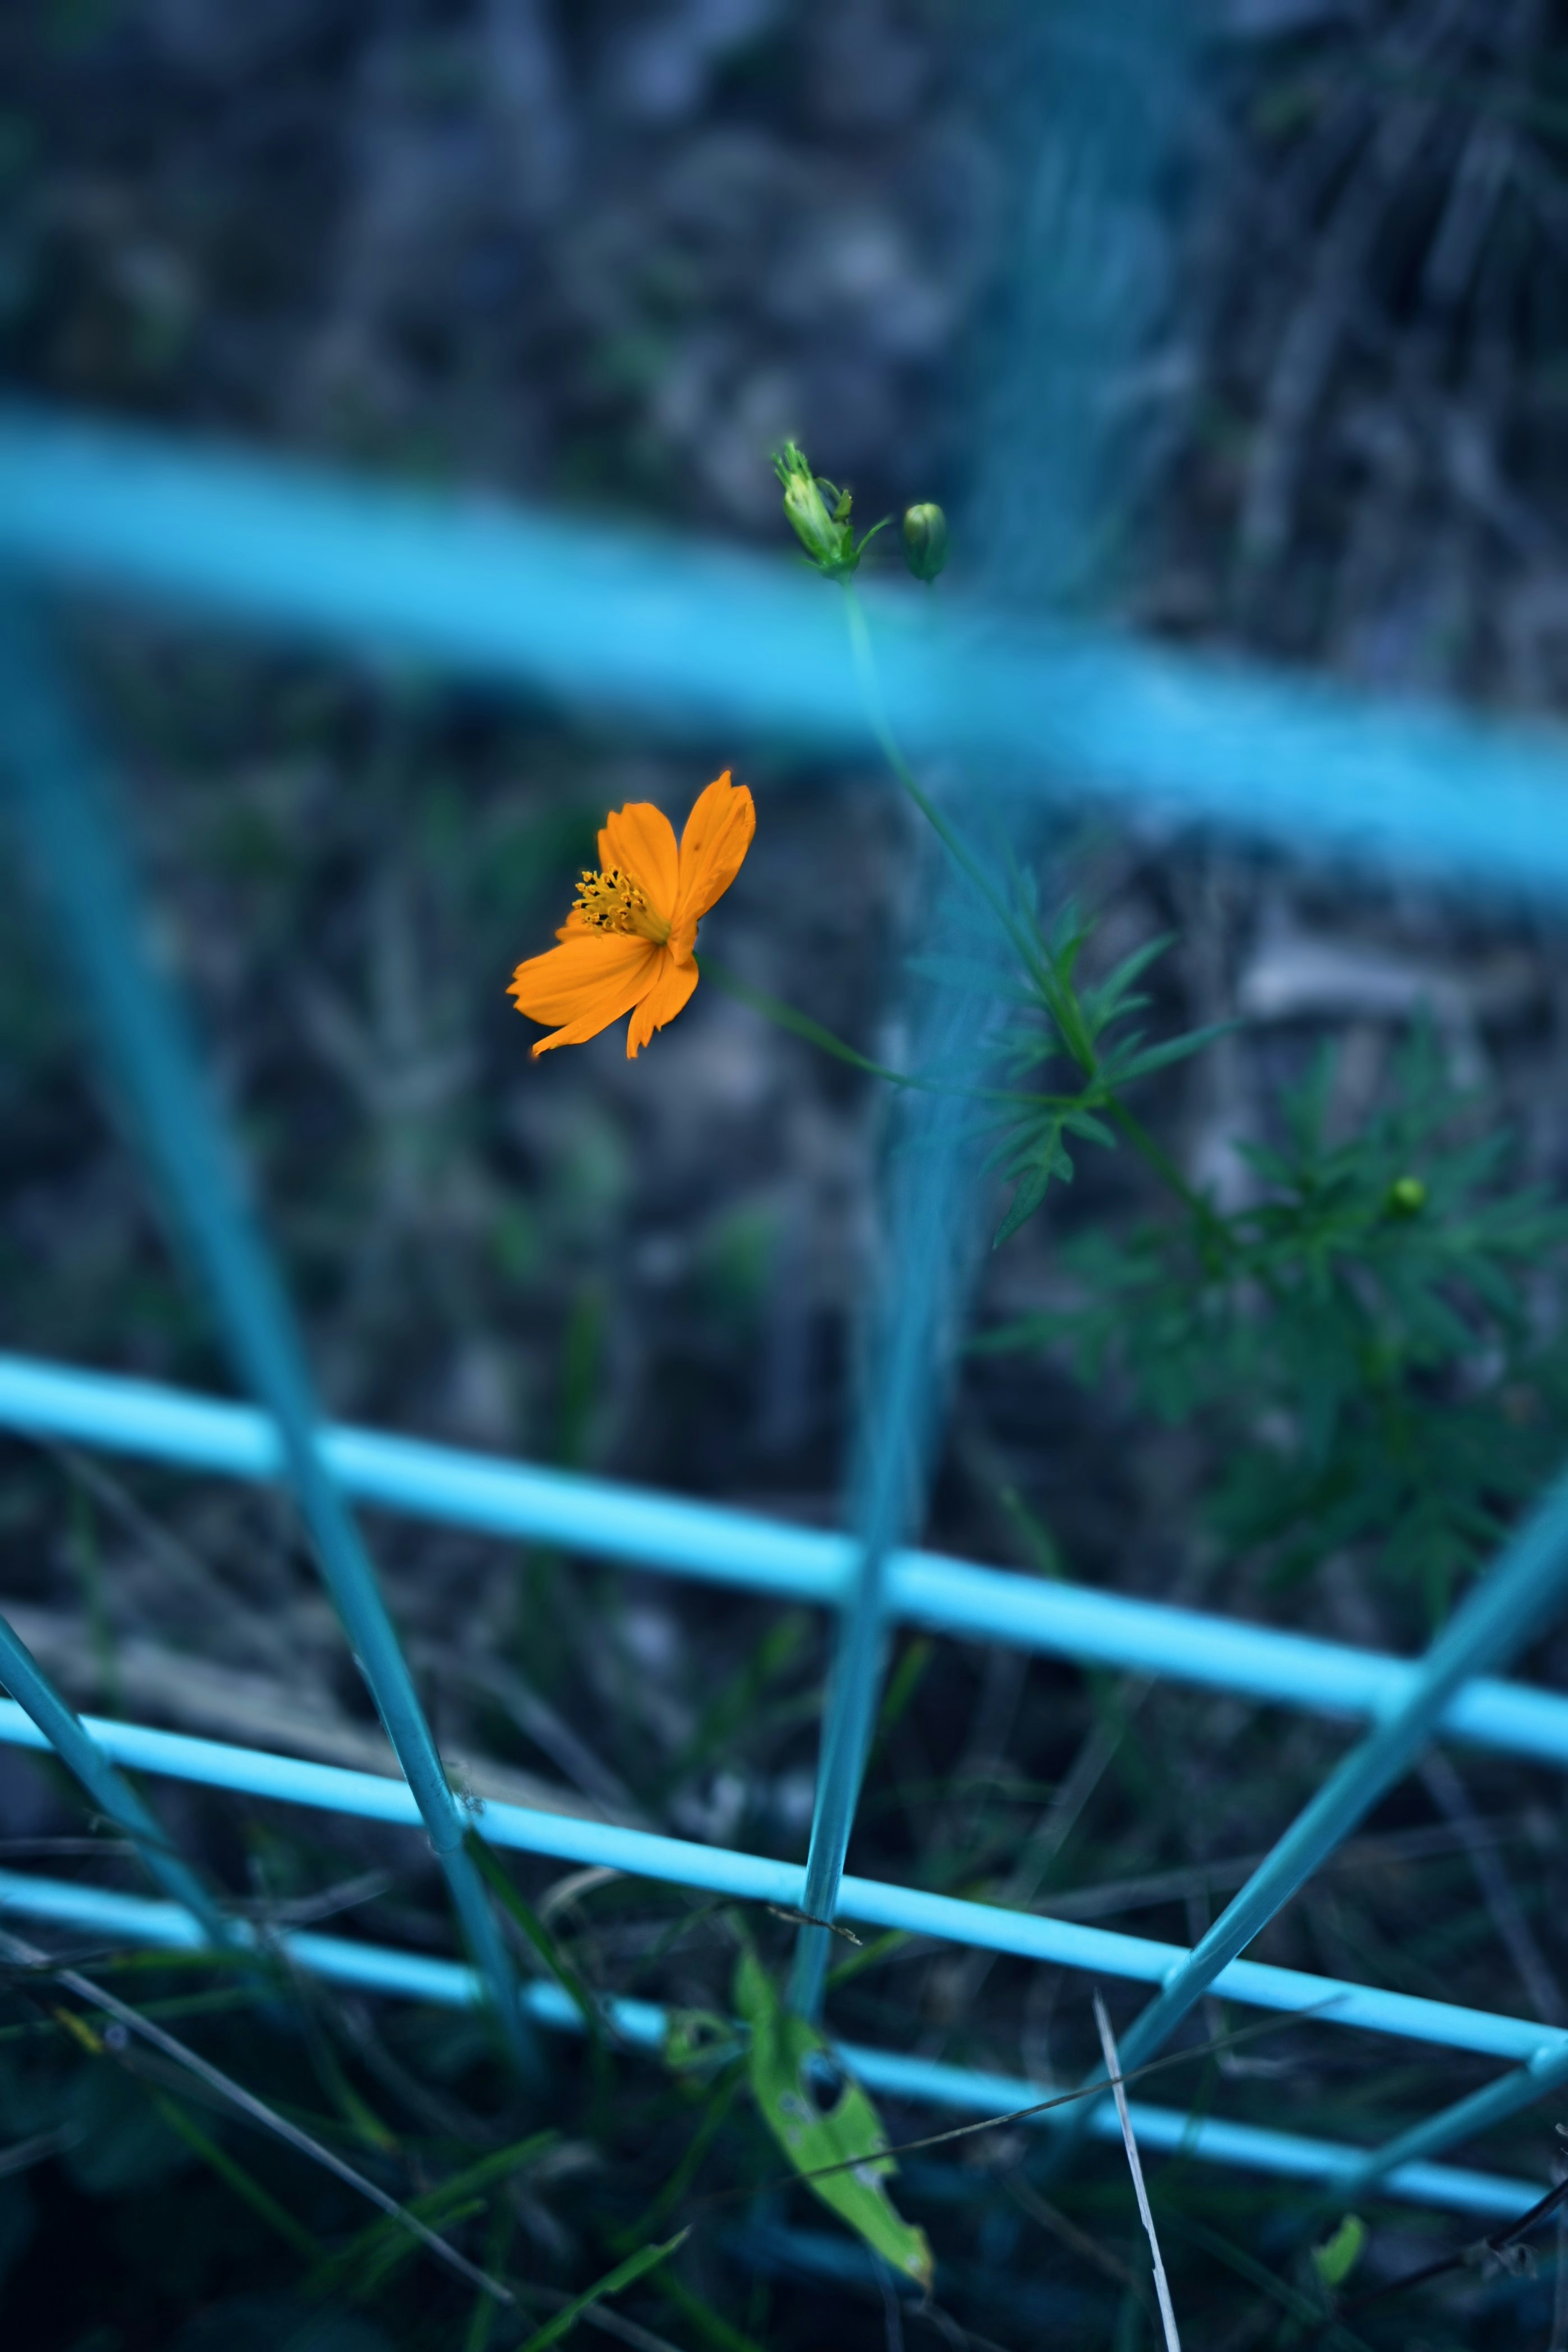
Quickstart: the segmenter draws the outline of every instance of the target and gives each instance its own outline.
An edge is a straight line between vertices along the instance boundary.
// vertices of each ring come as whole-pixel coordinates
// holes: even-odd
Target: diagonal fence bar
[[[1172,1969],[1160,1991],[1121,2042],[1123,2063],[1132,2069],[1152,2058],[1221,1974],[1408,1769],[1433,1738],[1448,1704],[1468,1678],[1503,1663],[1540,1632],[1568,1594],[1568,1475],[1563,1475],[1508,1543],[1488,1574],[1463,1601],[1434,1642],[1407,1695],[1384,1722],[1349,1753],[1190,1954]]]
[[[1134,2125],[1143,2145],[1205,2163],[1240,2166],[1298,2180],[1334,2183],[1361,2152],[1345,2144],[1132,2101]],[[484,1997],[474,1970],[449,1960],[308,1931],[283,1929],[270,1940],[287,1964],[333,1983],[444,2006],[472,2007]],[[86,1934],[152,1948],[192,1949],[196,1939],[188,1918],[174,1906],[67,1882],[0,1870],[0,1907]],[[1051,2086],[1027,2079],[853,2043],[839,2043],[838,2053],[856,2077],[873,2092],[980,2118],[1009,2116],[1051,2095]],[[1394,2168],[1381,2184],[1383,2194],[1428,2207],[1500,2219],[1515,2219],[1542,2194],[1542,2183],[1413,2160]],[[623,2044],[656,2054],[664,2049],[669,2019],[661,2007],[633,1999],[613,1998],[605,2002],[605,2021]],[[580,2033],[582,2016],[570,1998],[552,1982],[531,1982],[521,1990],[523,2007],[537,2022],[552,2030]],[[1065,2108],[1025,2119],[1041,2131],[1061,2130]],[[1100,2137],[1120,2138],[1115,2117],[1108,2109],[1090,2125]]]
[[[864,735],[842,664],[800,595],[741,560],[336,484],[305,470],[181,457],[131,434],[100,436],[17,414],[0,421],[0,554],[57,579],[127,584],[378,654],[390,647],[467,672],[642,713],[673,732],[745,721],[806,743],[839,745]],[[1367,707],[1331,689],[1233,673],[1082,631],[1015,628],[974,609],[946,616],[893,601],[883,617],[888,681],[911,744],[1014,760],[1048,785],[1228,826],[1250,837],[1554,898],[1568,898],[1568,830],[1560,823],[1562,739],[1479,729],[1444,712]],[[493,1917],[460,1844],[464,1828],[356,1530],[334,1482],[280,1288],[251,1228],[176,1028],[168,1023],[163,1078],[192,1082],[183,1104],[138,1047],[158,1040],[158,983],[138,959],[129,893],[99,944],[81,919],[105,836],[78,830],[72,872],[70,809],[48,805],[44,779],[79,768],[68,706],[28,659],[30,616],[0,606],[0,698],[26,759],[39,754],[28,811],[105,1026],[118,1036],[152,1154],[223,1307],[235,1351],[274,1417],[287,1466],[352,1640],[423,1818],[504,2024],[524,2031]],[[1383,1721],[1346,1759],[1193,1953],[1110,1937],[1126,1975],[1164,1971],[1162,1991],[1123,2045],[1129,2066],[1157,2047],[1210,1986],[1260,2000],[1321,1985],[1353,2023],[1380,2000],[1387,2032],[1413,2031],[1416,2003],[1242,1962],[1239,1952],[1436,1735],[1507,1688],[1467,1682],[1526,1640],[1568,1583],[1568,1485],[1528,1525],[1419,1665],[1362,1660],[1337,1682]],[[891,1614],[950,1610],[963,1631],[985,1626],[984,1572],[896,1552],[898,1511],[883,1496],[862,1524],[858,1572],[835,1571],[844,1623],[802,1901],[813,1916],[925,1917],[927,1934],[955,1933],[965,1906],[841,1877]],[[1415,2157],[1525,2102],[1522,2086],[1568,2076],[1560,2038],[1545,2039],[1525,2070],[1371,2153],[1318,2147],[1302,2169],[1340,2182],[1437,2171]],[[915,1398],[896,1378],[882,1383],[873,1423],[907,1450]],[[827,1932],[809,1927],[798,1951],[797,2005],[818,2006]],[[1061,1953],[1062,1922],[1008,1922],[998,1948]],[[1518,2021],[1491,2020],[1453,2046],[1500,2049]],[[47,1704],[32,1720],[100,1759],[83,1726],[56,1723]],[[746,1878],[779,1866],[727,1856],[710,1867]],[[1116,1637],[1110,1612],[1079,1627],[1081,1640]],[[195,1109],[198,1149],[171,1115]],[[901,2061],[864,2053],[890,2084]],[[216,1170],[216,1219],[199,1188]],[[1179,1651],[1176,1612],[1161,1636]]]
[[[1096,0],[1069,0],[1047,12],[1025,5],[1004,11],[999,52],[1009,94],[998,134],[1023,184],[1012,240],[1004,352],[979,429],[977,475],[962,524],[988,596],[1006,609],[1040,605],[1072,580],[1079,600],[1097,536],[1103,530],[1108,404],[1097,393],[1136,341],[1153,291],[1146,234],[1153,191],[1181,102],[1186,25],[1155,0],[1125,0],[1118,40],[1103,40]],[[886,1173],[886,1262],[873,1290],[858,1421],[854,1527],[862,1548],[853,1588],[844,1603],[827,1706],[808,1863],[805,1910],[816,1924],[833,1919],[887,1658],[889,1556],[922,1515],[940,1385],[958,1344],[956,1328],[981,1203],[983,1153],[947,1104],[918,1094],[894,1104]],[[984,1082],[1008,972],[996,938],[997,1000],[925,985],[912,1006],[915,1068],[960,1067],[970,1087]],[[953,870],[947,814],[936,814],[944,845],[920,919],[921,951],[976,950],[974,881]],[[894,772],[913,790],[900,742],[913,704],[906,679],[894,725],[857,590],[846,582],[843,604],[865,715]],[[789,1989],[791,2006],[810,2018],[820,2015],[830,1953],[830,1927],[811,1923],[800,1930]],[[950,649],[939,626],[923,633],[938,659]]]
[[[722,1506],[364,1428],[326,1423],[318,1433],[320,1454],[341,1491],[369,1504],[504,1538],[535,1540],[636,1570],[665,1572],[782,1601],[838,1607],[856,1571],[851,1538]],[[900,1548],[887,1560],[883,1599],[889,1619],[961,1639],[973,1639],[1353,1718],[1391,1714],[1419,1675],[1419,1663],[1222,1616]],[[276,1479],[284,1466],[274,1429],[256,1409],[136,1379],[0,1354],[0,1427],[30,1437],[75,1441],[187,1469],[250,1480]],[[1457,1690],[1439,1719],[1443,1734],[1561,1768],[1568,1767],[1568,1696],[1479,1675]]]
[[[269,1412],[319,1561],[444,1873],[464,1935],[493,1993],[498,2023],[518,2064],[533,2068],[534,2046],[516,1999],[515,1978],[487,1896],[464,1844],[465,1822],[447,1780],[359,1531],[319,1454],[310,1381],[279,1279],[247,1208],[237,1165],[168,990],[145,951],[129,865],[111,813],[109,787],[26,599],[0,577],[0,758],[24,836],[61,928],[65,950],[102,1043],[109,1083],[157,1178],[173,1224],[213,1300],[235,1364]]]
[[[1364,2154],[1333,2177],[1332,2187],[1348,2204],[1369,2193],[1406,2162],[1421,2159],[1480,2137],[1568,2084],[1568,2051],[1541,2052],[1525,2067],[1486,2086],[1398,2134],[1376,2149]]]
[[[886,1654],[886,1619],[883,1597],[887,1534],[867,1530],[852,1596],[841,1619],[829,1686],[808,1859],[800,1902],[805,1918],[798,1935],[788,1988],[789,2004],[795,2012],[812,2020],[820,2017],[849,1840],[875,1719]]]
[[[237,1932],[137,1795],[53,1685],[10,1624],[0,1615],[0,1683],[104,1814],[131,1841],[150,1875],[190,1914],[208,1939],[219,1946],[240,1940]]]
[[[1029,680],[1051,673],[1063,692],[1043,733],[1052,759],[1084,760],[1108,792],[1124,788],[1104,773],[1107,761],[1128,779],[1125,790],[1186,812],[1219,815],[1241,827],[1281,838],[1297,823],[1311,826],[1317,846],[1384,854],[1395,846],[1411,862],[1447,872],[1464,862],[1493,879],[1557,892],[1561,828],[1540,823],[1551,812],[1535,786],[1560,755],[1550,740],[1504,741],[1437,712],[1385,712],[1382,741],[1367,750],[1368,719],[1345,699],[1305,691],[1287,717],[1291,692],[1275,681],[1229,678],[1103,642],[1055,634],[1024,646],[998,632],[965,645],[961,629],[951,643],[988,669],[998,690],[985,704],[985,724],[1016,743]],[[950,740],[952,726],[940,710],[959,672],[906,637],[900,656],[915,710],[914,726]],[[1325,793],[1319,766],[1314,814],[1303,763],[1266,759],[1268,783],[1243,805],[1241,770],[1292,731],[1312,767],[1328,759],[1334,783]],[[1485,814],[1490,845],[1481,843],[1453,790],[1484,764],[1490,769]],[[1346,727],[1379,768],[1372,801],[1358,800],[1357,768]],[[660,698],[644,677],[625,681],[632,702]],[[499,650],[502,668],[519,656],[516,645]],[[921,706],[915,667],[924,668],[925,702]],[[1220,782],[1206,784],[1199,772],[1206,761]],[[385,642],[384,615],[368,632]],[[1358,785],[1375,781],[1363,766]],[[486,668],[497,647],[477,661]]]
[[[883,1682],[889,1628],[887,1590],[891,1554],[921,1510],[937,1390],[954,1351],[973,1209],[975,1144],[939,1099],[918,1094],[896,1106],[887,1150],[885,1261],[862,1341],[866,1358],[857,1445],[854,1514],[859,1552],[852,1583],[844,1597],[829,1687],[802,1904],[809,1923],[799,1932],[789,1986],[789,2005],[809,2019],[820,2016],[843,1869]],[[974,1071],[986,1008],[960,993],[939,1003],[931,991],[919,1026],[921,1067],[936,1066],[960,1052]],[[939,885],[931,923],[939,929],[951,914],[952,884]]]
[[[632,1560],[804,1600],[832,1601],[853,1568],[848,1539],[661,1496],[362,1431],[324,1430],[323,1454],[348,1490],[498,1532],[545,1534]],[[1408,1663],[1186,1612],[1058,1587],[919,1554],[895,1553],[890,1567],[894,1613],[1098,1662],[1142,1665],[1301,1705],[1392,1710],[1419,1670]],[[276,1434],[255,1411],[109,1375],[78,1373],[19,1359],[0,1359],[0,1421],[33,1434],[68,1435],[245,1477],[277,1475]],[[1297,2010],[1329,2002],[1329,2021],[1531,2060],[1530,2065],[1433,2121],[1438,2147],[1529,2105],[1558,2080],[1560,2040],[1530,2021],[1495,2018],[1239,1962],[1216,1980],[1227,1997]],[[89,1735],[135,1766],[252,1793],[414,1824],[418,1809],[399,1783],[120,1723],[98,1722]],[[1129,1937],[1083,1941],[1070,1923],[1014,1919],[992,1908],[919,1896],[906,1908],[897,1889],[850,1880],[851,1916],[904,1931],[945,1934],[1030,1958],[1155,1982],[1184,1958],[1177,1950]],[[481,1819],[495,1842],[623,1868],[757,1900],[800,1904],[805,1890],[798,1871],[664,1841],[644,1851],[636,1832],[613,1832],[614,1854],[549,1818],[489,1805]],[[1562,1763],[1568,1703],[1554,1695],[1478,1677],[1448,1703],[1442,1727]],[[1427,2151],[1427,2126],[1396,2142],[1390,2161]],[[31,1727],[0,1711],[0,1740],[28,1740]],[[1376,2157],[1357,2158],[1370,2179]]]

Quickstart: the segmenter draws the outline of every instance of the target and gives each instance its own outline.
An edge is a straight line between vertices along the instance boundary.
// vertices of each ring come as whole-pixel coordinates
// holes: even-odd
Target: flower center
[[[669,940],[672,925],[650,908],[645,893],[619,868],[613,867],[599,872],[583,868],[572,910],[594,929],[639,936],[661,947]]]

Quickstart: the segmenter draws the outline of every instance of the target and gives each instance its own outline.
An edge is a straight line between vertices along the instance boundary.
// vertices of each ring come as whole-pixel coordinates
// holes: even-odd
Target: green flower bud
[[[1419,1213],[1427,1201],[1427,1187],[1424,1181],[1416,1177],[1406,1175],[1396,1180],[1389,1186],[1385,1203],[1386,1213],[1392,1217],[1411,1218]]]
[[[811,562],[826,571],[837,568],[852,547],[852,536],[841,516],[829,511],[821,488],[800,446],[791,441],[774,456],[774,467],[783,487],[785,513]],[[847,507],[847,500],[835,494],[837,506]]]
[[[946,566],[948,541],[946,519],[941,507],[934,502],[923,502],[909,507],[903,519],[901,533],[905,563],[915,577],[930,584]]]
[[[829,579],[847,579],[854,572],[868,542],[883,525],[880,523],[856,542],[851,517],[852,494],[813,474],[802,450],[792,440],[772,457],[775,470],[783,488],[785,512],[810,562]],[[831,511],[824,492],[832,499]]]

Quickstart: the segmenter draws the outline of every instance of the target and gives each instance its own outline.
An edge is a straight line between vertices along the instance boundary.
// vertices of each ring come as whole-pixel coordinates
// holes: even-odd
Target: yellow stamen
[[[583,869],[573,908],[593,929],[639,936],[663,947],[669,940],[672,925],[649,907],[645,893],[617,866],[600,872]]]

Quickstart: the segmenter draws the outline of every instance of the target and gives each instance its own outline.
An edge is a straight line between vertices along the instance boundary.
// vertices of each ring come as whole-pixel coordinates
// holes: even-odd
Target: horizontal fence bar
[[[300,462],[207,449],[91,419],[12,405],[0,411],[0,556],[57,583],[149,594],[180,608],[380,659],[391,655],[537,693],[674,735],[746,733],[735,759],[771,740],[862,752],[872,746],[834,594],[789,559],[781,523],[778,555],[768,558],[524,509],[490,496],[444,494],[341,477]],[[1564,738],[1545,727],[1485,725],[1434,705],[1369,700],[1322,682],[1229,667],[1124,640],[1041,625],[1025,635],[968,607],[946,584],[937,598],[873,593],[883,685],[902,739],[915,752],[946,749],[1114,804],[1150,807],[1304,854],[1324,852],[1536,897],[1568,898]]]
[[[319,1434],[322,1457],[345,1491],[361,1501],[500,1537],[533,1540],[631,1567],[695,1578],[780,1601],[838,1606],[852,1580],[856,1549],[849,1538],[737,1510],[355,1427],[327,1425]],[[1088,1664],[1118,1667],[1333,1715],[1377,1718],[1397,1707],[1419,1670],[1413,1663],[1340,1643],[905,1549],[889,1559],[885,1601],[892,1617],[959,1638],[1003,1643]],[[281,1456],[266,1416],[253,1409],[133,1379],[0,1354],[0,1426],[34,1438],[82,1443],[195,1471],[263,1481],[281,1475]],[[1442,1728],[1469,1741],[1568,1768],[1568,1698],[1517,1683],[1481,1676],[1458,1691],[1443,1714]]]
[[[986,1949],[1035,1962],[1158,1986],[1189,1960],[1185,1948],[1159,1940],[846,1874],[841,1883],[838,1916],[866,1926]],[[737,1899],[799,1911],[805,1896],[806,1873],[800,1865],[625,1827],[494,1801],[473,1803],[473,1823],[492,1845]],[[1568,2033],[1538,2022],[1237,1958],[1217,1977],[1215,1991],[1239,2003],[1500,2059],[1529,2062],[1568,2052]],[[413,1793],[398,1780],[103,1718],[83,1720],[101,1751],[120,1764],[210,1787],[413,1829],[422,1825]],[[0,1701],[0,1744],[41,1750],[48,1745],[22,1708]]]
[[[1133,2102],[1132,2115],[1143,2147],[1296,2179],[1332,2181],[1346,2173],[1364,2152],[1349,2145]],[[199,1948],[202,1939],[189,1917],[175,1906],[81,1885],[0,1869],[0,1907],[99,1937],[183,1951]],[[324,1979],[381,1994],[459,2007],[476,2005],[481,1991],[474,1970],[459,1963],[308,1931],[284,1930],[275,1941],[292,1964]],[[870,2090],[916,2105],[932,2105],[976,2116],[1005,2116],[1050,2095],[1050,2088],[1019,2077],[848,2043],[838,2045],[847,2064]],[[1515,2218],[1543,2194],[1543,2183],[1429,2163],[1413,2162],[1397,2167],[1377,2184],[1380,2195],[1497,2220]],[[653,2003],[616,1998],[606,2005],[610,2022],[623,2042],[655,2053],[663,2047],[666,2014]],[[529,1983],[520,1996],[537,2023],[561,2031],[580,2032],[581,2018],[567,1994],[554,1984]],[[1093,2122],[1099,2137],[1120,2138],[1115,2115],[1108,2109]],[[1068,2110],[1029,2119],[1047,2130]]]
[[[231,1940],[232,1929],[207,1889],[176,1851],[137,1794],[109,1759],[7,1622],[0,1616],[0,1682],[37,1729],[40,1744],[51,1748],[100,1811],[131,1841],[151,1875],[194,1917],[207,1939],[219,1944]]]

